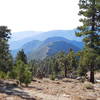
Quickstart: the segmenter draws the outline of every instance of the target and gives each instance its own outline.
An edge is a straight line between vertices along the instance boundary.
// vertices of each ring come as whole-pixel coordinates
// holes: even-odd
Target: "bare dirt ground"
[[[84,88],[84,83],[80,82],[79,81],[74,79],[69,79],[57,80],[53,81],[45,78],[41,80],[37,79],[35,79],[29,86],[29,87],[25,88],[27,87],[17,87],[14,83],[14,81],[9,81],[5,80],[7,81],[1,80],[0,83],[0,100],[100,100],[100,83],[93,84],[94,88],[92,89],[88,89]]]

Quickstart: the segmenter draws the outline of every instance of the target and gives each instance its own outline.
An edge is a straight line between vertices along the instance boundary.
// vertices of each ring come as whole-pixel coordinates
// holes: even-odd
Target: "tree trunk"
[[[90,74],[90,82],[94,83],[94,71],[91,71]]]
[[[92,27],[91,29],[94,33],[95,29],[95,10],[96,12],[95,7],[95,0],[93,2],[93,6],[92,11],[93,9],[94,13],[92,17]],[[95,66],[92,61],[90,72],[90,82],[94,83],[94,68]],[[94,49],[95,48],[94,43],[95,39],[94,41],[94,34],[96,33],[91,34],[92,37],[91,38],[91,48]],[[91,57],[91,59],[92,59],[92,58]],[[95,59],[94,58],[94,60],[95,60]]]
[[[65,61],[64,68],[64,75],[66,79],[67,77],[67,73],[68,69],[67,71],[67,65]]]
[[[25,87],[28,87],[28,84],[26,82]]]
[[[67,79],[67,68],[65,66],[65,75],[64,75]]]
[[[94,65],[92,65],[90,71],[90,82],[94,83]]]

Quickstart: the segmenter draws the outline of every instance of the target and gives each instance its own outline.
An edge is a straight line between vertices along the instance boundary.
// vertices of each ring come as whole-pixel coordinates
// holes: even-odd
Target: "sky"
[[[31,30],[36,31],[41,31],[58,30],[67,30],[76,28],[80,24],[79,21],[78,11],[79,9],[78,4],[77,6],[79,0],[0,0],[0,25],[5,25],[13,31],[11,32],[27,31]]]

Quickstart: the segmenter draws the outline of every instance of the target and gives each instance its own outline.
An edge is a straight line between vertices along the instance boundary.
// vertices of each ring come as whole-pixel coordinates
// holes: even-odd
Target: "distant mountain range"
[[[62,51],[67,52],[68,52],[70,48],[74,50],[76,52],[80,50],[81,49],[82,49],[83,45],[84,44],[80,42],[76,42],[80,44],[81,44],[81,48],[79,48],[78,46],[73,43],[72,44],[72,40],[68,40],[62,37],[53,37],[49,38],[44,41],[40,44],[40,47],[39,45],[37,49],[36,49],[28,55],[29,59],[31,58],[32,59],[43,59],[48,56],[51,56]]]
[[[69,40],[81,41],[83,39],[79,37],[76,37],[75,32],[78,30],[74,29],[72,30],[57,30],[45,32],[40,32],[28,31],[20,32],[12,33],[12,36],[10,41],[9,42],[11,51],[12,50],[19,49],[20,48],[25,44],[31,41],[36,40],[43,41],[47,39],[48,38],[57,36],[55,37],[63,37]]]
[[[43,59],[48,56],[51,56],[57,53],[62,51],[67,52],[68,52],[70,48],[74,50],[76,52],[83,48],[83,43],[78,41],[73,40],[69,40],[63,37],[59,37],[55,36],[56,37],[50,37],[43,41],[37,40],[33,40],[29,42],[28,42],[21,47],[22,48],[16,49],[11,51],[13,56],[15,57],[18,51],[22,49],[23,49],[28,57],[29,60],[36,59]]]

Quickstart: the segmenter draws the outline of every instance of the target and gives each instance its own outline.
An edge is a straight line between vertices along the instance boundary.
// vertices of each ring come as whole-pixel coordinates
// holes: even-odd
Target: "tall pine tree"
[[[79,9],[80,7],[79,15],[81,15],[85,17],[81,19],[80,18],[80,22],[84,23],[83,24],[82,26],[78,27],[79,31],[79,32],[75,34],[78,36],[83,36],[83,41],[85,42],[85,46],[89,51],[90,52],[92,53],[90,54],[94,53],[92,54],[96,53],[100,55],[100,0],[80,0],[79,3]],[[93,63],[91,63],[90,74],[90,82],[94,83],[94,72],[95,64]],[[89,58],[95,60],[95,56],[91,57],[93,58]]]
[[[8,40],[9,40],[11,34],[10,29],[7,28],[7,26],[0,26],[0,71],[2,71],[6,73],[7,72],[11,70],[12,57],[11,56],[9,50]]]

